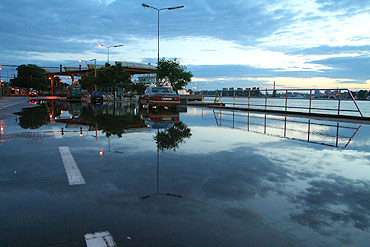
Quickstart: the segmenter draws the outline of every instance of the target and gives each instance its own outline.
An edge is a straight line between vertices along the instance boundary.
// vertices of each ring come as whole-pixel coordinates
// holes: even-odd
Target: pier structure
[[[233,110],[279,114],[290,114],[298,116],[328,117],[338,119],[346,119],[370,121],[370,117],[364,117],[357,103],[350,90],[346,88],[326,89],[267,89],[261,90],[258,88],[243,90],[220,90],[216,91],[216,95],[210,96],[204,95],[203,102],[189,102],[188,105],[199,106],[203,106],[212,108]],[[343,104],[344,101],[351,102],[351,107],[347,102],[345,108]],[[328,104],[321,104],[318,106],[317,102],[323,103],[325,102]]]

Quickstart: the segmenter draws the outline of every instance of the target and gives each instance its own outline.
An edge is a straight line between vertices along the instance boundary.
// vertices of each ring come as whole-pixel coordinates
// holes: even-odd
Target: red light
[[[158,120],[159,122],[159,118],[154,118],[153,121],[157,122]]]
[[[156,96],[155,96],[151,99],[156,100],[160,100],[160,97]]]
[[[176,117],[175,120],[178,121],[179,121],[179,117]]]
[[[177,101],[181,99],[178,97],[175,98],[176,102]]]

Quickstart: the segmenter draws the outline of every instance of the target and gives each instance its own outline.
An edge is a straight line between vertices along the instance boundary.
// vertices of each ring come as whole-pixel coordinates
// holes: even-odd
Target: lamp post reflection
[[[161,195],[166,196],[170,196],[180,198],[184,197],[181,195],[169,193],[160,193],[160,178],[159,180],[160,175],[159,158],[159,145],[157,145],[157,155],[156,160],[157,170],[156,177],[157,175],[156,182],[156,193],[146,195],[141,198],[143,199],[147,199],[154,196]],[[159,129],[157,129],[157,134],[159,133]]]
[[[170,196],[180,198],[184,197],[182,195],[169,193],[160,193],[160,171],[159,162],[160,164],[159,155],[160,151],[171,150],[176,150],[180,145],[180,144],[184,143],[186,138],[191,138],[191,130],[183,122],[179,121],[170,126],[162,131],[159,131],[160,128],[157,128],[157,133],[154,139],[157,145],[157,158],[156,162],[157,166],[157,179],[156,183],[157,183],[156,193],[151,194],[143,196],[142,199],[147,199],[154,196],[159,195]],[[161,125],[156,125],[159,126]]]

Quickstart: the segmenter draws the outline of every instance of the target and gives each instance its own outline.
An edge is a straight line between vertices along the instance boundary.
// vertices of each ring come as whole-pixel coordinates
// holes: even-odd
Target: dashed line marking
[[[105,232],[99,232],[86,234],[84,235],[87,246],[88,247],[117,247],[116,243],[115,243],[113,238],[108,231],[103,231]]]
[[[23,101],[21,102],[19,102],[12,104],[4,106],[0,106],[0,110],[5,108],[19,104],[24,103]]]
[[[63,162],[64,166],[68,179],[69,185],[77,185],[86,184],[86,182],[81,173],[79,168],[76,163],[70,151],[69,147],[65,146],[60,146],[59,149]]]
[[[51,129],[53,129],[54,135],[56,139],[62,139],[63,137],[59,131],[58,128],[54,127]]]

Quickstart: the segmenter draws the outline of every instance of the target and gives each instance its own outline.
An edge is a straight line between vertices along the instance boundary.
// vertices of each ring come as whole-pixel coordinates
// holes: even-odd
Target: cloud
[[[370,2],[367,0],[316,0],[316,3],[322,5],[318,8],[323,11],[334,12],[343,12],[347,14],[362,13],[368,11],[370,8]]]
[[[370,56],[357,56],[353,57],[341,57],[331,58],[309,62],[311,63],[323,65],[331,67],[333,69],[324,69],[323,75],[330,77],[335,76],[345,78],[351,78],[363,81],[368,80],[370,75],[368,73],[370,65]]]
[[[348,46],[350,45],[344,46],[335,46],[324,45],[320,46],[317,46],[290,52],[288,52],[288,54],[297,55],[322,55],[345,54],[354,54],[352,53],[368,54],[370,49],[370,45],[354,46]]]
[[[231,83],[230,78],[236,78],[235,83],[240,85],[249,81],[242,78],[273,77],[325,77],[359,82],[358,85],[369,79],[365,70],[369,63],[369,36],[366,32],[369,28],[369,2],[357,0],[280,1],[233,1],[217,0],[210,2],[205,0],[195,1],[186,0],[179,2],[164,0],[159,3],[153,0],[149,0],[145,3],[161,8],[184,4],[184,9],[160,11],[160,47],[161,57],[177,57],[192,70],[197,78],[205,78],[210,86],[212,78],[225,78],[223,84]],[[157,15],[153,9],[143,8],[140,2],[132,0],[123,1],[103,0],[66,2],[61,0],[48,1],[44,0],[31,1],[25,0],[5,0],[0,3],[1,16],[0,43],[1,63],[12,64],[30,63],[47,66],[69,63],[81,58],[90,59],[95,58],[102,63],[106,61],[107,49],[96,47],[99,42],[107,45],[124,44],[122,48],[110,50],[113,60],[117,60],[155,63],[157,50]]]

